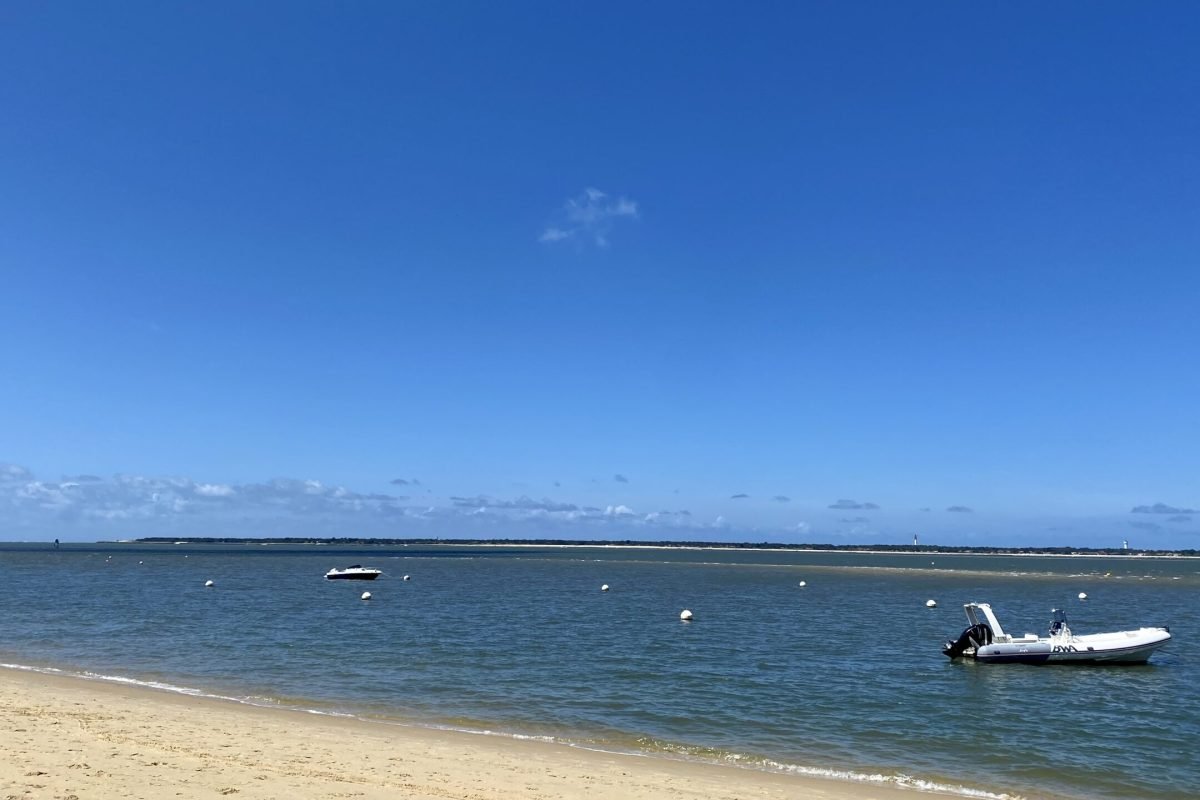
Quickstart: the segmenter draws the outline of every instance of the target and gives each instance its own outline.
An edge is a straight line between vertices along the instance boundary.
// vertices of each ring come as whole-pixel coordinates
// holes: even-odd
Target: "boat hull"
[[[1144,664],[1155,651],[1168,643],[1171,637],[1169,632],[1159,629],[1144,629],[1139,631],[1133,631],[1078,637],[1068,641],[1058,641],[1043,639],[1033,642],[993,643],[977,647],[973,657],[978,661],[988,663],[1062,664]]]
[[[380,569],[364,567],[360,565],[352,565],[345,568],[335,568],[326,573],[325,578],[328,580],[373,580],[383,573]]]

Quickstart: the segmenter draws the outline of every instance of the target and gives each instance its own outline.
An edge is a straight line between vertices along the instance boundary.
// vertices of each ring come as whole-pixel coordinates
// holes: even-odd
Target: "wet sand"
[[[241,800],[325,798],[498,800],[568,798],[689,799],[810,798],[817,800],[911,800],[935,795],[897,787],[775,774],[733,767],[590,751],[558,744],[380,723],[182,695],[151,688],[0,668],[0,800],[85,800],[237,797]]]

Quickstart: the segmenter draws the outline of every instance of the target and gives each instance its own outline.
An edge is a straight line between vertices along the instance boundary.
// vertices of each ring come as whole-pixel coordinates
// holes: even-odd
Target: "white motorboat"
[[[1048,636],[1041,637],[1029,633],[1016,637],[1004,631],[988,603],[966,603],[964,607],[969,624],[957,640],[947,641],[942,652],[952,659],[963,657],[990,663],[1025,663],[1034,664],[1057,663],[1124,664],[1145,663],[1153,652],[1169,642],[1171,635],[1167,627],[1145,627],[1133,630],[1082,635],[1075,635],[1068,626],[1065,611],[1054,608]]]
[[[371,568],[366,568],[360,565],[352,565],[345,568],[336,568],[332,569],[325,574],[325,578],[329,580],[341,579],[344,580],[373,580],[382,574],[382,570]]]

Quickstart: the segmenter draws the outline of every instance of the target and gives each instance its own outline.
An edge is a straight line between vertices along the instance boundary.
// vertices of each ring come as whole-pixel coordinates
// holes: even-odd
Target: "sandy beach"
[[[466,800],[505,800],[519,798],[804,798],[846,800],[913,798],[929,795],[909,789],[767,773],[738,768],[588,751],[549,743],[394,725],[187,696],[143,687],[0,668],[0,799],[103,800],[107,798],[291,798],[462,798]]]

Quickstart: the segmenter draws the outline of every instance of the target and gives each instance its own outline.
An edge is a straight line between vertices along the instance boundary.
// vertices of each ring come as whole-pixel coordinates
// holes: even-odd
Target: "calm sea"
[[[933,788],[976,796],[1103,798],[1191,798],[1200,793],[1200,599],[1200,561],[1187,559],[1010,557],[597,548],[430,546],[343,548],[321,546],[49,545],[1,545],[0,550],[0,663],[151,684],[163,688],[391,721],[551,739],[588,747],[735,763],[741,766]],[[939,647],[965,627],[962,602],[989,601],[1012,633],[1043,632],[1052,607],[1067,607],[1077,633],[1169,624],[1176,639],[1143,667],[1062,667],[950,663]],[[385,575],[373,583],[325,581],[325,570],[356,563],[381,568]],[[695,614],[690,624],[678,618],[685,607]]]

